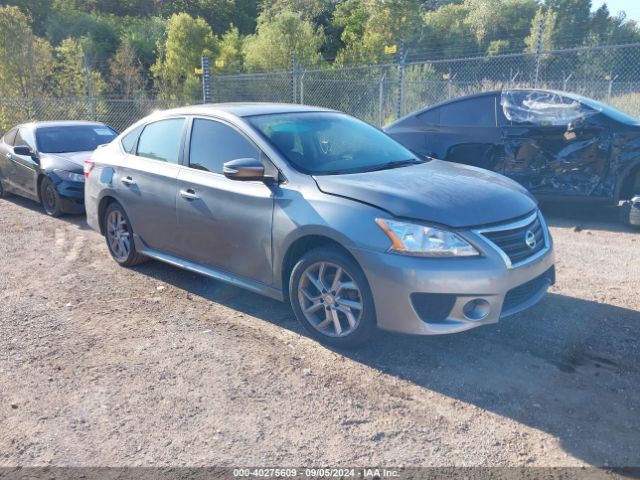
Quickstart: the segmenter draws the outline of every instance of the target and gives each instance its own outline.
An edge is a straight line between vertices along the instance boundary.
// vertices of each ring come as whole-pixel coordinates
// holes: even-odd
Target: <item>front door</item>
[[[260,158],[260,151],[251,141],[231,125],[212,119],[194,118],[190,132],[190,143],[185,161],[186,168],[181,169],[178,178],[177,213],[178,219],[178,246],[181,256],[195,262],[267,284],[272,284],[271,234],[273,203],[272,187],[258,181],[237,181],[226,178],[223,174],[223,164],[228,161],[241,158]]]
[[[9,150],[10,166],[12,173],[12,186],[19,193],[34,199],[38,199],[37,185],[38,173],[38,165],[34,159],[29,156],[18,155]],[[23,127],[19,129],[14,141],[14,146],[28,146],[32,151],[36,151],[35,140],[32,133],[29,129]]]

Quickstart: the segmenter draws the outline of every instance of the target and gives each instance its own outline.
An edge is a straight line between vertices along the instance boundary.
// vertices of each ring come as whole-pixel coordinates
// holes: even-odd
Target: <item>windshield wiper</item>
[[[405,166],[427,163],[427,160],[413,159],[408,159],[406,160],[394,161],[368,168],[340,169],[330,170],[312,173],[312,175],[339,175],[356,174],[388,169]]]
[[[379,165],[362,171],[363,172],[369,172],[385,170],[394,168],[420,164],[425,163],[425,161],[417,159],[408,159],[406,160],[394,161]]]

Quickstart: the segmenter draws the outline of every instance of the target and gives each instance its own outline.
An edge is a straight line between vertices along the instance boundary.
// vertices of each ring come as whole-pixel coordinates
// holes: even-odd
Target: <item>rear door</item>
[[[178,242],[181,256],[195,262],[268,284],[272,284],[271,253],[271,231],[274,200],[271,188],[261,181],[237,181],[226,178],[223,174],[223,164],[228,161],[241,158],[261,159],[261,152],[246,136],[233,126],[222,121],[209,118],[194,118],[189,135],[189,145],[185,160],[185,167],[180,172],[178,179],[177,214],[178,218]]]
[[[505,175],[513,179],[535,194],[562,195],[590,195],[607,175],[610,153],[610,128],[602,122],[599,113],[580,104],[576,100],[553,93],[547,97],[527,97],[520,106],[509,105],[504,107],[517,109],[516,113],[501,112],[500,119],[504,124],[502,128],[505,147]],[[531,95],[540,95],[536,91],[532,91]]]
[[[175,248],[175,236],[177,225],[175,204],[178,172],[180,167],[186,123],[186,117],[176,117],[156,121],[146,125],[138,137],[130,147],[132,152],[115,171],[113,180],[118,196],[123,204],[136,235],[147,247],[164,252],[172,252]]]

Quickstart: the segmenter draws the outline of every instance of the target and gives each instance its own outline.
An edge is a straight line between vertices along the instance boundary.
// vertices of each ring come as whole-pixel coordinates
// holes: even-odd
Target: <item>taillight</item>
[[[90,172],[92,171],[95,166],[95,162],[90,157],[84,160],[84,167],[83,169],[85,178],[86,177],[88,177]]]

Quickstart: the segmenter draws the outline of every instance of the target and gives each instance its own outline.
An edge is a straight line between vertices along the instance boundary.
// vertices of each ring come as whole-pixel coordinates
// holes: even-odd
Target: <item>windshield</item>
[[[392,168],[415,163],[423,163],[413,153],[377,129],[361,121],[343,114],[331,112],[306,112],[263,115],[248,117],[249,122],[298,170],[304,173],[315,175],[323,175],[353,173]]]
[[[39,152],[46,153],[60,153],[94,151],[99,145],[111,142],[118,134],[107,126],[101,125],[75,125],[73,126],[62,126],[40,127],[36,129],[36,140]]]

